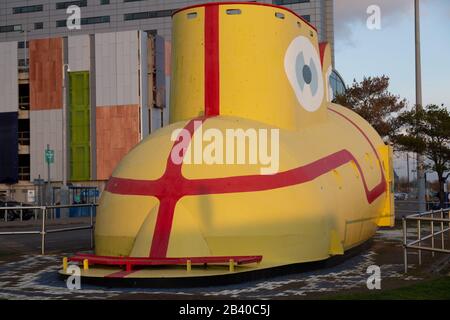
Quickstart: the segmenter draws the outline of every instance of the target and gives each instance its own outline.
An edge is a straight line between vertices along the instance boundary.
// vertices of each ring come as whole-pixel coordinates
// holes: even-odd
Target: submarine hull
[[[349,110],[336,105],[329,105],[329,117],[334,119],[300,133],[287,130],[280,130],[280,162],[278,174],[260,175],[260,165],[195,164],[168,165],[172,149],[176,144],[171,139],[174,130],[186,127],[190,122],[180,122],[164,128],[144,141],[130,152],[115,171],[102,196],[98,213],[95,237],[97,255],[107,256],[158,257],[176,257],[262,255],[264,264],[278,265],[322,260],[355,246],[370,238],[386,218],[390,219],[390,213],[386,207],[388,192],[385,168],[389,168],[388,158],[382,149],[386,147],[373,129],[361,118]],[[193,131],[192,143],[200,140],[195,137],[213,127],[224,134],[226,129],[272,129],[263,124],[240,118],[218,116],[202,120],[202,131]],[[160,159],[149,163],[148,159]]]
[[[87,277],[140,278],[206,277],[321,261],[338,256],[370,239],[379,226],[392,226],[394,221],[392,182],[392,150],[366,121],[349,109],[332,103],[331,79],[332,61],[330,44],[318,42],[318,34],[314,27],[286,8],[256,3],[228,2],[199,5],[182,9],[173,15],[173,43],[170,107],[170,125],[153,132],[126,155],[113,173],[100,199],[95,230],[95,255],[78,255],[69,259],[83,263],[86,267],[81,274]],[[244,134],[244,141],[229,144],[228,132]],[[244,161],[239,161],[239,152],[244,149]],[[253,153],[251,141],[255,142],[257,151]]]

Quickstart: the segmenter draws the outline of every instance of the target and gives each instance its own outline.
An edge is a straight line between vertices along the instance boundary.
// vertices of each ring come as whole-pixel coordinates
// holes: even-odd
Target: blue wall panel
[[[16,183],[18,180],[18,112],[8,112],[6,113],[0,113],[0,183]]]

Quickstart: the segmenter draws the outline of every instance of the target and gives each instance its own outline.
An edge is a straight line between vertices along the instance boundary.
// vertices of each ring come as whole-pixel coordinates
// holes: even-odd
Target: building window
[[[27,6],[17,7],[13,8],[13,14],[19,14],[26,13],[39,12],[43,11],[43,5],[30,5],[32,6]]]
[[[332,88],[333,93],[333,97],[336,97],[337,95],[341,95],[345,93],[346,87],[345,83],[342,78],[336,70],[333,70],[330,76],[330,77],[329,81]]]
[[[87,5],[87,0],[81,0],[77,1],[69,1],[56,3],[56,9],[66,9],[70,6],[73,5],[75,5],[79,7],[86,7]]]
[[[309,0],[273,0],[272,3],[278,5],[284,5],[300,3],[308,3],[311,1]]]
[[[311,22],[311,18],[310,15],[304,15],[300,16],[306,21],[309,22]]]
[[[21,67],[25,67],[29,65],[29,59],[25,60],[26,59],[19,59],[18,62],[18,66]]]
[[[102,5],[106,5],[110,4],[110,0],[101,0],[100,3]]]
[[[141,12],[124,14],[124,20],[127,21],[132,20],[147,19],[151,18],[168,17],[172,15],[175,10],[171,9],[166,9],[168,10],[162,10],[145,12]]]
[[[80,22],[81,22],[81,25],[100,24],[101,23],[109,23],[110,21],[110,16],[100,16],[98,17],[94,17],[82,18]],[[56,21],[56,27],[66,27],[67,25],[67,20],[60,20]]]
[[[23,41],[19,41],[18,44],[18,49],[23,49],[25,45],[25,42]],[[26,43],[26,47],[29,48],[29,42],[27,41]]]
[[[44,23],[42,22],[36,22],[38,23],[34,23],[34,28],[35,30],[39,30],[43,29]]]
[[[0,33],[14,32],[21,31],[22,29],[22,25],[8,25],[6,26],[0,26]]]

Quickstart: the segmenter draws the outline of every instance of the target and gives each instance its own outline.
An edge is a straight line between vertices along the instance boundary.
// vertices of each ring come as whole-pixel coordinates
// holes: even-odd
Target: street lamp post
[[[415,14],[415,61],[416,83],[416,111],[420,111],[422,107],[422,91],[421,68],[421,59],[420,36],[420,7],[419,0],[414,0]],[[424,160],[422,154],[417,154],[417,175],[418,191],[419,211],[423,213],[426,209],[425,188],[425,183]]]
[[[63,68],[62,77],[63,77],[62,84],[63,105],[62,114],[62,152],[62,180],[63,187],[67,185],[67,107],[66,84],[66,72],[70,72],[70,68],[68,64],[63,64]]]
[[[62,186],[60,192],[60,201],[61,205],[68,205],[70,196],[67,184],[67,148],[67,106],[66,83],[66,76],[67,72],[70,72],[70,68],[68,64],[63,64],[62,69],[62,93],[63,97],[62,120]],[[68,217],[68,209],[61,209],[61,217]]]

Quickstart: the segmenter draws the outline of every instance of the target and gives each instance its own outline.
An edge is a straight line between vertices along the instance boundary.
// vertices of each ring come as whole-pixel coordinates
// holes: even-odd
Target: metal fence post
[[[7,219],[7,212],[9,211],[5,210],[4,211],[4,218],[5,222],[9,221]],[[7,207],[7,203],[5,203],[5,207]]]
[[[435,238],[434,229],[434,222],[433,220],[429,221],[431,222],[431,245],[433,250],[435,246],[434,239],[435,241],[434,236]],[[434,212],[433,210],[431,215],[432,219],[434,219]],[[434,249],[432,252],[432,257],[436,256],[435,255]]]
[[[42,207],[41,209],[42,211],[42,221],[41,238],[41,254],[44,255],[45,255],[45,221],[47,212],[47,208],[46,207]]]
[[[91,249],[94,248],[94,235],[93,218],[93,207],[94,207],[91,203],[90,210],[90,227],[91,227],[90,231],[91,245]]]
[[[407,273],[408,271],[407,251],[407,228],[406,221],[405,217],[402,218],[403,232],[403,245],[404,251],[404,272]]]
[[[441,234],[441,247],[443,250],[445,246],[444,231],[444,222],[445,221],[441,220],[441,230],[440,228]],[[442,208],[441,211],[441,219],[444,219],[444,212]]]
[[[417,221],[417,227],[418,241],[418,245],[421,246],[421,221],[419,218]],[[423,251],[419,249],[418,252],[418,262],[420,266],[422,263],[422,255],[421,251]]]

